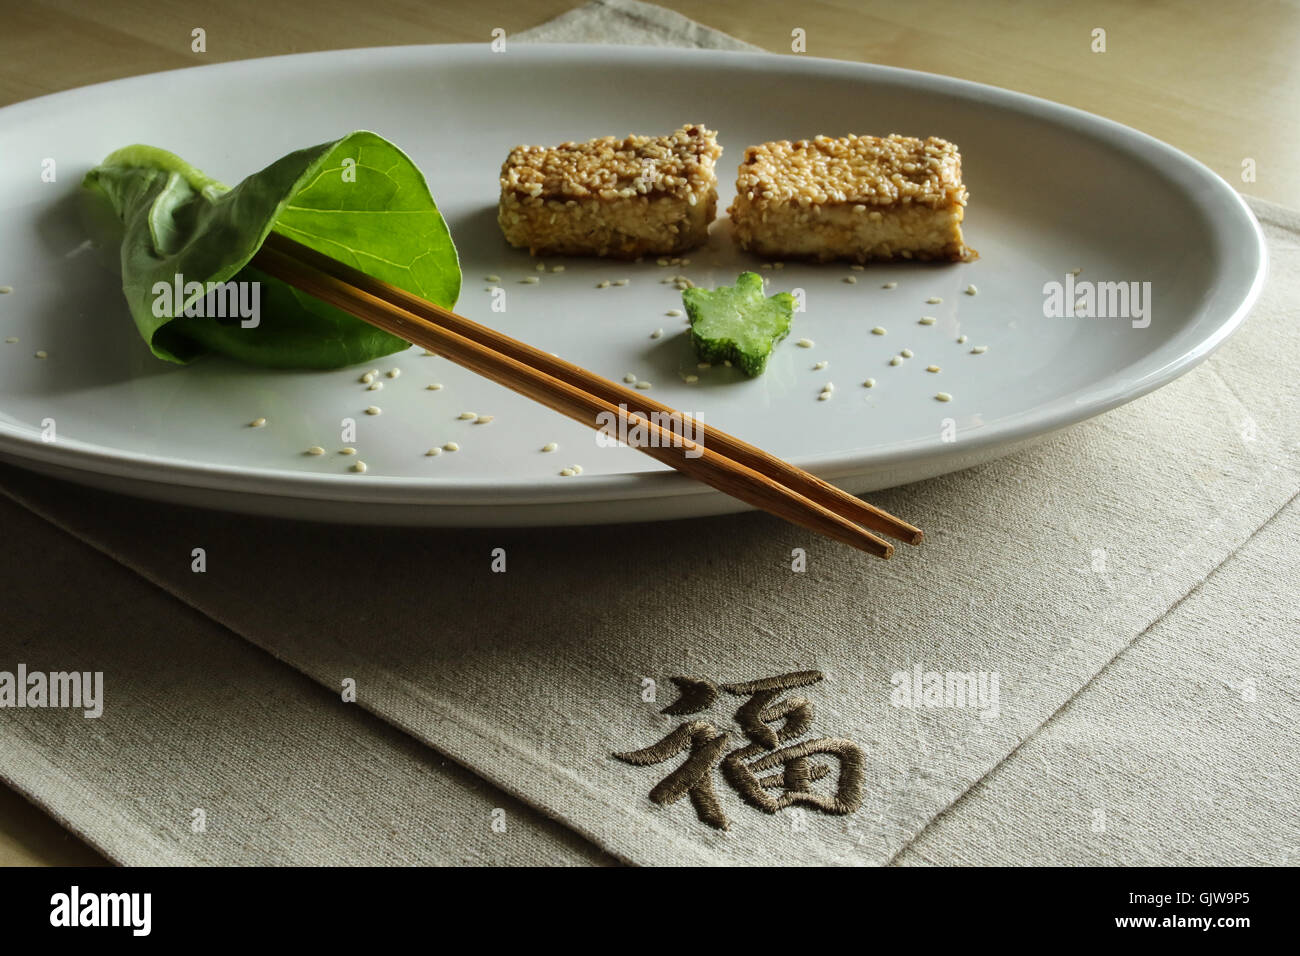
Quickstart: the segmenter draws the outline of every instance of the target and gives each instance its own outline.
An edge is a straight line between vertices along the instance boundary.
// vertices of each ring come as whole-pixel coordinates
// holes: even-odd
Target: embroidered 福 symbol
[[[826,737],[798,740],[812,727],[814,705],[802,695],[783,696],[785,692],[817,683],[825,677],[818,671],[803,671],[742,683],[717,684],[702,678],[672,677],[680,696],[660,712],[672,715],[694,715],[713,707],[721,692],[748,699],[735,710],[734,721],[749,743],[724,754],[730,734],[701,719],[683,723],[659,742],[641,750],[613,754],[618,759],[640,767],[663,763],[686,751],[687,759],[649,792],[651,801],[666,806],[688,795],[700,820],[720,830],[730,826],[713,786],[712,773],[720,764],[723,777],[750,806],[771,814],[796,804],[839,816],[852,813],[861,805],[865,759],[860,748],[849,740]],[[832,775],[834,768],[826,760],[835,760],[838,771],[830,786],[815,789],[813,784]]]

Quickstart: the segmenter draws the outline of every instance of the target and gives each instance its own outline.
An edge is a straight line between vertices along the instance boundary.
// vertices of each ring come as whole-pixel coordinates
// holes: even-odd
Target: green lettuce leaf
[[[366,361],[409,347],[405,342],[247,265],[272,230],[446,308],[455,307],[462,278],[456,248],[419,169],[399,148],[373,133],[359,130],[338,140],[290,153],[230,189],[173,154],[154,147],[135,145],[114,152],[85,176],[84,185],[108,200],[120,223],[122,286],[136,328],[158,358],[183,364],[205,352],[215,352],[258,365],[286,368],[334,368]],[[175,286],[178,274],[185,283],[261,282],[260,323],[242,328],[239,317],[220,318],[183,314],[202,294],[159,297],[157,283]]]

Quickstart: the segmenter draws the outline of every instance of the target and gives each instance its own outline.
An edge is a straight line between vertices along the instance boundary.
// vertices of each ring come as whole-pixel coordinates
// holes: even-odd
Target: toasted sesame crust
[[[676,253],[701,245],[716,211],[716,160],[722,154],[714,132],[693,123],[662,137],[632,135],[625,138],[605,137],[579,143],[567,142],[555,147],[523,146],[513,149],[501,169],[498,219],[507,241],[537,254],[595,255],[629,258],[642,255]]]
[[[968,194],[961,180],[961,159],[956,145],[934,137],[923,140],[894,134],[887,137],[862,136],[771,142],[749,147],[738,173],[736,199],[729,210],[737,242],[746,250],[773,257],[868,260],[878,259],[965,260],[976,254],[965,245],[960,227]]]

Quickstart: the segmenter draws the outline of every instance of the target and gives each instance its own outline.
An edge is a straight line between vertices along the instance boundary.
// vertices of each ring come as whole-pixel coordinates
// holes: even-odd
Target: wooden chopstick
[[[299,243],[288,246],[278,241],[266,244],[251,263],[263,271],[387,331],[430,350],[594,428],[600,428],[600,414],[622,419],[627,428],[641,427],[650,438],[649,444],[634,445],[641,451],[717,489],[778,516],[859,549],[888,559],[893,546],[860,526],[776,480],[722,454],[707,444],[708,434],[698,444],[660,427],[653,421],[557,377],[442,325],[448,318],[472,325],[467,319],[411,295],[425,315],[419,314],[331,273],[350,268],[325,256],[328,271],[298,256]],[[384,283],[379,291],[401,291]],[[518,348],[524,345],[500,336]]]
[[[425,318],[449,330],[614,404],[621,404],[642,419],[656,412],[669,417],[673,430],[700,437],[701,444],[781,484],[857,524],[913,545],[921,543],[922,530],[775,456],[713,426],[709,426],[645,395],[499,332],[437,306],[402,289],[375,278],[278,233],[270,233],[264,247],[273,248],[368,293]]]

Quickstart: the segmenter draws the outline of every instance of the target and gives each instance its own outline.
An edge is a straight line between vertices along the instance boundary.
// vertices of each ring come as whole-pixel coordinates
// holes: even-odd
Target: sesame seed
[[[658,339],[662,337],[664,329],[660,328],[651,333],[650,338],[653,339]]]
[[[519,280],[519,284],[538,284],[541,280],[536,276],[528,276]]]
[[[938,297],[931,297],[926,300],[927,304],[939,304],[943,302],[942,298]]]
[[[19,338],[15,336],[6,337],[4,341],[9,344],[14,344],[19,342]]]
[[[927,326],[935,324],[937,320],[935,317],[929,316],[923,316],[918,320],[918,324]]]
[[[862,383],[865,388],[871,388],[875,386],[875,382],[874,378],[868,378]]]
[[[899,356],[895,356],[890,359],[890,366],[897,366],[901,365],[903,360]]]
[[[426,390],[436,391],[442,389],[443,385],[440,383],[433,383],[426,386]]]
[[[692,261],[688,258],[682,258],[680,261],[680,265],[685,266],[689,266]]]
[[[460,446],[455,441],[451,441],[446,443],[442,446],[445,451],[450,452],[454,452],[458,451]]]
[[[356,449],[351,447],[346,447],[337,452],[342,455],[352,455],[356,454]]]
[[[582,465],[575,464],[570,466],[574,474],[578,475],[582,474],[583,470]]]
[[[368,385],[366,390],[371,391],[375,391],[382,390],[384,386],[382,382],[376,381]]]
[[[396,367],[389,370],[385,373],[387,378],[394,379],[398,378],[401,374],[401,369]]]
[[[351,465],[351,471],[358,473],[363,473],[367,471],[367,466],[365,462],[361,460],[358,460]]]
[[[777,262],[773,263],[773,269],[780,270],[784,268],[784,262]]]
[[[623,381],[628,384],[635,384],[638,378],[634,373],[628,373],[623,376]]]
[[[374,380],[374,374],[370,372],[366,372],[360,377],[359,381],[364,384],[371,384]]]
[[[495,275],[489,275],[485,277],[485,281],[496,283],[501,281],[499,276]]]
[[[559,449],[558,443],[554,442],[549,442],[541,448],[541,452],[548,453],[554,452]]]
[[[422,355],[425,357],[437,357],[437,353],[427,349],[422,351]]]
[[[570,477],[575,475],[575,473],[571,467],[567,467],[560,470],[559,475],[566,477]]]
[[[368,415],[376,416],[382,413],[382,409],[377,406],[369,406],[365,409],[365,413]]]
[[[566,267],[563,265],[556,265],[551,268],[551,273],[560,273],[564,272]]]
[[[45,359],[48,357],[48,353],[44,350],[37,350],[34,354],[35,359]]]
[[[976,286],[973,284],[969,284],[965,291],[966,295],[972,296],[976,295],[978,291]]]
[[[829,400],[833,395],[829,392],[822,391],[818,396],[818,401],[825,401]]]
[[[477,413],[469,411],[467,411],[459,414],[458,418],[461,420],[473,420],[477,418]]]
[[[879,326],[875,326],[871,331],[872,335],[882,336],[887,334],[887,330],[883,327]]]
[[[941,402],[947,402],[951,401],[952,396],[948,393],[944,392],[940,392],[935,395],[935,399]]]
[[[442,454],[442,448],[434,446],[428,449],[425,453],[425,457],[434,457],[438,456]]]
[[[546,272],[546,267],[544,263],[539,262],[535,266],[536,272]]]
[[[724,366],[729,368],[733,366],[731,360],[724,360]]]
[[[596,288],[601,289],[608,288],[610,284],[608,280],[602,280],[596,284]]]
[[[988,346],[980,345],[981,346],[976,346],[971,349],[971,354],[983,354],[988,350]]]
[[[679,317],[683,314],[681,310],[675,309],[669,309],[665,314],[669,317]]]
[[[827,382],[823,387],[822,391],[827,392],[833,392],[835,387],[833,382]]]
[[[475,424],[482,425],[487,424],[494,420],[494,416],[490,415],[479,415],[475,420]]]
[[[624,286],[628,285],[629,280],[625,278],[621,278],[613,281],[612,285],[617,286]]]
[[[694,374],[688,374],[684,376],[684,381],[688,384],[693,384],[699,382],[699,376]]]
[[[267,423],[267,419],[264,417],[257,417],[249,423],[249,427],[254,428],[259,428],[264,427]]]
[[[305,454],[313,456],[319,456],[324,454],[324,449],[320,446],[312,446],[305,450]]]
[[[968,337],[964,334],[959,336],[956,340],[958,344],[964,344],[968,341]]]
[[[931,365],[927,367],[926,371],[932,373],[937,373],[941,371],[940,367],[936,365]]]
[[[1081,267],[1076,267],[1070,271],[1070,275],[1078,276],[1082,271]]]
[[[914,353],[908,348],[903,348],[899,354],[904,358],[909,358],[913,357]]]
[[[653,387],[651,382],[645,381],[638,381],[635,385],[636,389],[647,390]]]
[[[704,370],[710,369],[713,365],[709,362],[698,362],[697,365],[697,369]]]
[[[803,338],[796,343],[798,347],[807,349],[814,347],[815,343],[812,339]]]
[[[824,360],[814,363],[813,370],[820,370],[824,369],[828,366],[828,362]]]
[[[843,277],[842,281],[848,284],[856,284],[857,280],[855,276],[850,275]]]
[[[859,272],[863,271],[865,267],[860,264],[854,264],[850,266],[851,270]]]
[[[760,265],[760,269],[763,270],[769,271],[773,269],[773,265],[770,263],[764,263]]]
[[[894,281],[883,283],[882,289],[891,290],[897,287],[898,282]]]
[[[656,264],[661,267],[665,267],[669,265],[669,261],[665,258],[659,258],[656,260]]]
[[[8,294],[13,292],[12,286],[6,285],[0,287],[0,294]]]

